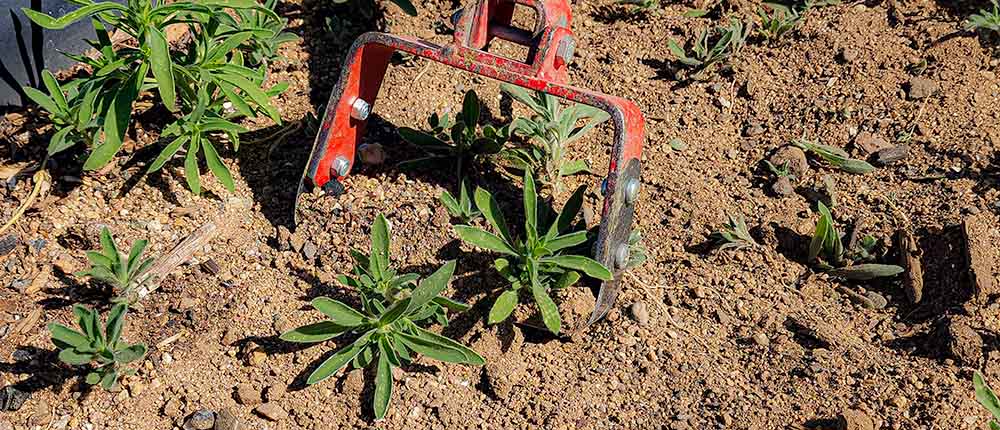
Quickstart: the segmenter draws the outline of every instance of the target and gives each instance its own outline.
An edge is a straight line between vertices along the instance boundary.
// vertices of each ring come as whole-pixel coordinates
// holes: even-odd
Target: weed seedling
[[[456,266],[454,261],[449,261],[433,273],[418,282],[419,274],[398,274],[392,268],[388,253],[390,232],[386,219],[380,214],[371,228],[371,254],[367,255],[351,250],[357,263],[352,275],[342,275],[337,278],[343,284],[354,288],[360,293],[361,310],[325,296],[312,300],[311,305],[326,316],[328,320],[296,328],[279,335],[282,340],[299,343],[318,343],[343,335],[357,335],[354,341],[328,358],[311,373],[306,382],[310,385],[319,383],[350,364],[355,368],[364,368],[374,363],[377,368],[373,404],[376,419],[384,418],[391,400],[393,387],[392,368],[407,365],[419,354],[444,362],[477,365],[485,364],[483,358],[475,352],[453,340],[420,327],[435,317],[440,323],[445,308],[463,311],[469,306],[455,302],[440,295],[452,278]]]
[[[227,167],[219,161],[218,153],[210,141],[223,134],[238,149],[238,134],[245,130],[228,120],[238,116],[256,117],[263,114],[280,124],[281,118],[269,100],[283,91],[287,84],[279,84],[267,90],[262,88],[266,67],[255,70],[245,66],[242,48],[261,60],[293,37],[281,32],[285,24],[272,10],[253,1],[209,0],[194,2],[162,2],[131,0],[126,3],[77,1],[82,7],[57,18],[27,8],[23,11],[35,24],[50,30],[62,29],[78,21],[90,18],[98,40],[87,41],[99,55],[91,56],[66,54],[89,68],[93,73],[58,86],[49,74],[45,81],[48,95],[26,88],[25,93],[50,114],[57,129],[48,149],[50,156],[82,142],[91,150],[83,166],[85,170],[97,170],[107,165],[119,151],[132,121],[132,105],[142,94],[151,90],[175,118],[165,129],[168,143],[150,171],[154,171],[186,145],[185,174],[190,188],[196,193],[200,192],[198,153],[203,152],[210,169],[230,191],[234,188]],[[171,49],[164,34],[170,26],[186,26],[193,40],[181,50]],[[112,43],[109,28],[132,38],[130,43]]]
[[[531,92],[520,87],[508,84],[502,84],[502,91],[531,109],[535,113],[529,118],[516,118],[511,125],[514,133],[528,138],[532,145],[504,150],[503,154],[513,167],[520,170],[530,170],[539,177],[540,182],[551,189],[554,197],[561,193],[561,177],[590,171],[589,165],[583,160],[571,160],[566,155],[568,145],[579,139],[594,127],[609,119],[610,115],[599,109],[578,103],[564,109],[557,97],[539,91]]]
[[[973,382],[976,398],[979,403],[990,412],[993,417],[989,422],[990,430],[1000,430],[1000,402],[994,392],[986,382],[980,372],[975,371],[973,377]]]
[[[119,298],[125,299],[129,297],[133,291],[140,286],[143,279],[143,274],[152,264],[154,260],[150,258],[141,258],[147,244],[147,240],[139,240],[134,243],[128,255],[127,259],[123,259],[109,230],[106,226],[101,232],[100,237],[101,251],[86,251],[86,256],[92,266],[87,270],[75,273],[76,276],[83,277],[87,276],[109,285],[120,292]]]
[[[763,162],[766,168],[773,174],[779,178],[787,177],[790,181],[796,179],[795,175],[791,173],[789,166],[791,164],[787,161],[780,166],[776,166],[768,160],[764,160]]]
[[[488,323],[495,324],[506,320],[519,302],[521,293],[529,292],[539,309],[545,326],[553,333],[558,334],[561,328],[561,320],[558,308],[550,296],[553,291],[570,286],[578,281],[581,273],[594,278],[606,281],[613,278],[611,271],[600,263],[587,256],[575,254],[574,248],[588,241],[586,229],[573,226],[583,202],[584,186],[579,187],[566,203],[561,213],[557,215],[545,205],[539,205],[540,199],[530,172],[526,171],[523,178],[524,234],[518,237],[512,235],[497,202],[489,192],[481,188],[476,189],[474,197],[477,207],[497,234],[469,225],[455,225],[456,233],[464,242],[505,255],[494,260],[494,267],[509,283],[508,288],[500,294],[489,312]]]
[[[762,8],[758,9],[758,16],[761,21],[760,26],[757,30],[757,34],[764,39],[771,42],[775,42],[796,28],[802,20],[802,15],[792,7],[770,3],[768,5],[772,12],[769,13]]]
[[[636,11],[645,12],[661,8],[660,0],[617,0],[616,2],[620,4],[632,6]]]
[[[991,31],[995,33],[1000,33],[1000,3],[996,0],[992,0],[992,9],[982,9],[977,13],[970,16],[967,21],[965,26],[967,30]]]
[[[261,8],[236,9],[234,16],[230,15],[217,15],[222,27],[220,33],[229,33],[236,34],[244,32],[250,32],[254,35],[239,47],[246,53],[246,60],[248,65],[256,67],[261,65],[266,66],[272,62],[282,58],[278,53],[279,48],[286,43],[297,42],[300,38],[296,35],[286,31],[288,19],[279,16],[275,11],[277,0],[264,0]]]
[[[641,231],[637,228],[630,233],[628,241],[629,249],[629,259],[625,267],[626,269],[630,269],[638,267],[645,263],[648,259],[647,252],[648,251],[642,241]]]
[[[718,250],[733,249],[739,250],[749,247],[756,247],[758,245],[750,234],[746,225],[744,216],[738,213],[734,216],[733,214],[726,214],[729,220],[727,224],[717,231],[712,233],[710,237],[715,243]]]
[[[481,212],[475,207],[470,195],[466,182],[463,180],[460,184],[460,191],[458,200],[448,191],[444,191],[440,197],[441,202],[448,212],[451,217],[460,220],[461,223],[466,224],[481,216]]]
[[[818,141],[812,142],[805,139],[796,139],[791,143],[799,148],[816,155],[823,160],[830,166],[854,174],[864,174],[875,170],[874,166],[865,161],[851,158],[849,154],[839,148],[827,145],[819,144]]]
[[[671,52],[684,65],[694,68],[699,73],[706,70],[716,63],[727,61],[733,55],[739,52],[744,45],[753,24],[745,24],[740,20],[732,18],[727,26],[717,26],[713,31],[707,28],[702,30],[696,38],[691,47],[690,56],[685,49],[672,39],[668,40],[668,47]],[[715,41],[710,44],[710,39]]]
[[[854,249],[845,249],[842,237],[838,231],[831,213],[827,207],[821,202],[817,202],[820,217],[816,225],[810,244],[808,256],[809,261],[816,261],[819,268],[828,271],[828,275],[854,280],[868,280],[880,277],[891,277],[903,272],[903,268],[896,265],[877,264],[864,262],[873,260],[873,252],[878,242],[874,237],[868,236],[862,240],[859,246]]]
[[[81,331],[77,331],[57,323],[49,323],[47,327],[50,332],[52,341],[60,351],[58,356],[61,361],[69,365],[74,366],[96,363],[84,378],[87,384],[94,385],[99,384],[106,390],[112,389],[116,384],[121,374],[134,374],[134,370],[125,368],[128,364],[140,359],[146,354],[147,346],[141,343],[129,345],[122,342],[121,337],[128,305],[120,303],[112,307],[103,328],[97,312],[82,305],[74,305],[73,310]]]
[[[427,132],[405,127],[399,128],[398,132],[403,139],[423,150],[426,156],[400,163],[400,167],[428,167],[437,166],[443,163],[455,166],[457,177],[463,177],[463,166],[479,162],[500,152],[509,139],[510,135],[509,124],[499,128],[489,125],[484,126],[480,129],[478,124],[482,105],[475,92],[471,90],[464,95],[463,108],[454,124],[448,114],[441,116],[434,114],[427,120],[432,130]]]

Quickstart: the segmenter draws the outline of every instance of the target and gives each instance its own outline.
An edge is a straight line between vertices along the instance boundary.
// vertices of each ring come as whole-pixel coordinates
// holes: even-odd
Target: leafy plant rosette
[[[59,359],[68,365],[77,366],[94,363],[92,370],[85,376],[85,382],[91,385],[100,384],[103,389],[110,390],[115,386],[121,374],[133,374],[134,370],[125,368],[125,366],[140,359],[145,356],[147,349],[145,345],[140,343],[129,345],[121,341],[121,336],[127,311],[127,304],[116,304],[109,313],[106,324],[102,327],[98,312],[81,305],[74,305],[73,309],[80,331],[75,330],[58,323],[48,323],[52,341],[60,351],[58,355]]]
[[[831,276],[852,280],[869,280],[881,277],[891,277],[903,272],[903,268],[897,265],[880,264],[867,262],[874,259],[873,251],[877,243],[875,237],[868,236],[853,248],[845,247],[841,236],[837,229],[832,215],[829,209],[821,201],[817,203],[820,214],[809,248],[808,260],[816,262],[817,266]]]
[[[576,103],[564,108],[556,97],[539,91],[531,92],[523,88],[508,84],[501,84],[502,91],[532,110],[534,114],[530,117],[515,119],[511,124],[514,133],[527,138],[531,144],[518,147],[504,149],[501,154],[515,169],[531,171],[540,178],[541,183],[551,188],[553,196],[561,193],[561,177],[590,172],[590,167],[585,160],[571,160],[566,153],[569,145],[579,139],[589,131],[610,118],[609,114],[597,108]]]
[[[198,155],[203,153],[207,166],[227,189],[233,190],[233,182],[227,167],[221,161],[216,146],[228,142],[238,151],[239,134],[246,130],[231,120],[241,116],[254,117],[264,114],[280,124],[281,119],[270,99],[287,89],[287,82],[265,89],[266,64],[254,69],[245,65],[243,48],[254,58],[269,56],[268,49],[292,39],[274,31],[280,26],[271,24],[262,29],[249,22],[233,28],[231,11],[254,10],[255,19],[281,20],[273,11],[252,0],[210,0],[161,3],[153,1],[130,0],[124,3],[73,0],[82,7],[57,18],[29,9],[23,11],[33,22],[46,29],[58,30],[89,17],[98,39],[86,41],[99,54],[94,57],[66,54],[71,58],[87,66],[91,73],[61,84],[48,72],[42,73],[47,94],[33,88],[24,88],[25,94],[47,112],[56,128],[46,152],[51,156],[83,143],[90,151],[82,168],[95,171],[108,165],[121,148],[132,121],[134,103],[148,93],[154,93],[175,119],[164,129],[163,137],[170,141],[148,171],[156,171],[182,148],[186,148],[185,173],[189,187],[196,193],[200,192]],[[167,26],[186,26],[192,39],[185,50],[173,50],[165,37]],[[109,28],[127,34],[135,43],[115,44],[110,40]]]
[[[496,200],[489,192],[481,188],[475,189],[474,200],[480,212],[496,233],[471,225],[456,225],[455,230],[460,239],[467,243],[504,255],[494,260],[494,267],[509,283],[508,287],[498,296],[489,313],[488,324],[495,324],[507,320],[520,300],[522,293],[530,294],[539,309],[546,328],[557,335],[561,329],[561,320],[558,307],[551,297],[553,291],[573,285],[580,279],[581,273],[603,281],[613,280],[613,274],[608,268],[590,257],[578,254],[578,247],[588,241],[587,230],[573,225],[582,205],[585,186],[580,186],[568,200],[562,211],[556,215],[543,204],[536,190],[535,183],[530,173],[526,171],[523,178],[524,231],[520,237],[513,236]]]
[[[482,365],[485,361],[476,352],[453,340],[423,328],[432,318],[447,326],[446,310],[465,311],[468,306],[441,296],[453,275],[456,265],[454,261],[450,261],[422,280],[415,274],[399,274],[392,269],[388,254],[389,240],[389,228],[385,218],[380,214],[372,227],[370,255],[352,251],[357,263],[352,276],[342,275],[338,277],[340,283],[360,291],[361,309],[357,310],[349,305],[327,297],[316,298],[310,303],[314,308],[327,316],[328,320],[299,327],[282,334],[280,338],[288,342],[305,343],[323,342],[341,336],[355,336],[353,340],[321,363],[307,378],[307,384],[311,385],[321,382],[351,364],[355,368],[364,368],[373,364],[377,367],[373,405],[376,419],[383,419],[391,402],[393,387],[392,368],[406,366],[419,354],[448,363]]]
[[[119,298],[128,298],[135,289],[141,286],[144,272],[151,266],[154,261],[151,257],[143,259],[142,255],[147,245],[147,240],[139,240],[134,243],[127,257],[123,259],[109,229],[105,226],[100,233],[101,251],[87,251],[86,256],[92,266],[86,270],[74,274],[83,277],[87,276],[109,285],[120,293]]]

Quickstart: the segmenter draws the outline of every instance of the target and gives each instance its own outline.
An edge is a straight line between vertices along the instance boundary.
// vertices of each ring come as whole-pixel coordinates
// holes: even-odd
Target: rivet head
[[[332,169],[337,175],[341,177],[345,176],[349,173],[350,169],[350,161],[346,158],[342,156],[338,156],[333,163]]]
[[[639,194],[641,184],[639,180],[635,178],[629,178],[625,183],[625,189],[624,189],[626,200],[628,204],[632,204],[636,201]]]
[[[630,257],[630,254],[628,244],[624,243],[619,245],[614,251],[614,260],[616,267],[620,269],[624,269],[628,262]]]
[[[371,110],[370,104],[364,100],[360,98],[356,98],[351,104],[351,117],[357,120],[362,121],[366,120],[370,114]]]

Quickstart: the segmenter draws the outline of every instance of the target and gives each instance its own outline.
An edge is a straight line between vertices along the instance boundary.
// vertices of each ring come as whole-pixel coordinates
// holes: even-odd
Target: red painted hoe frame
[[[416,39],[371,31],[359,37],[350,49],[338,83],[331,94],[320,130],[316,138],[310,159],[299,187],[299,194],[308,185],[338,192],[342,191],[341,181],[350,171],[355,159],[355,149],[362,141],[368,116],[376,99],[393,53],[399,51],[425,58],[473,73],[602,109],[610,114],[615,128],[610,164],[602,189],[605,196],[595,258],[616,272],[615,280],[603,283],[587,326],[603,317],[614,303],[620,287],[620,277],[629,257],[628,238],[631,231],[635,204],[639,191],[640,159],[644,136],[644,119],[638,107],[631,101],[567,85],[567,70],[575,48],[575,39],[570,29],[571,13],[567,0],[480,0],[457,15],[453,44],[439,45]],[[487,45],[494,37],[529,47],[527,62],[521,62],[486,52]],[[536,27],[530,31],[510,26],[516,4],[533,8],[538,18]]]

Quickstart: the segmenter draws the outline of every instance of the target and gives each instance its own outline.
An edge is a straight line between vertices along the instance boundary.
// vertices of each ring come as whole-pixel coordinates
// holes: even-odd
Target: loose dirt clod
[[[794,146],[788,145],[780,148],[773,153],[769,158],[771,164],[778,167],[785,166],[787,163],[789,173],[801,178],[808,172],[809,168],[808,162],[805,154],[803,150]]]
[[[261,405],[254,409],[257,414],[266,419],[272,421],[281,421],[287,418],[287,413],[277,404],[269,402]]]
[[[939,89],[939,85],[935,80],[920,76],[915,76],[910,79],[908,85],[908,94],[910,99],[917,100],[929,97],[936,93]]]
[[[944,331],[945,343],[947,346],[950,356],[958,362],[967,366],[977,366],[982,358],[983,354],[983,338],[962,318],[952,318],[945,323]]]
[[[883,166],[905,159],[909,154],[909,145],[904,144],[883,148],[876,152],[875,158],[875,162]]]
[[[907,296],[911,303],[917,304],[922,300],[923,294],[923,272],[920,257],[920,251],[915,240],[909,231],[902,229],[896,232],[897,241],[900,252],[899,265],[904,268],[904,288]]]
[[[844,411],[838,418],[837,430],[875,430],[874,420],[862,411],[854,409]]]
[[[857,135],[854,141],[854,145],[864,154],[873,154],[890,146],[889,142],[880,135],[867,131],[863,131]]]

